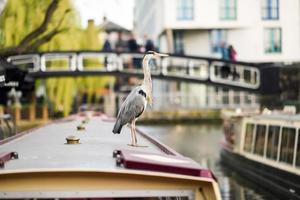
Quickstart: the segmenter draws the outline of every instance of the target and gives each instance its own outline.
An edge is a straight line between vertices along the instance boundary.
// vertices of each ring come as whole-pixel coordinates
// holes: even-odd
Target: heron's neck
[[[143,70],[144,76],[143,85],[145,88],[148,96],[149,95],[151,98],[152,94],[152,84],[151,75],[149,67],[149,62],[152,57],[151,55],[146,55],[143,60]]]
[[[143,61],[143,67],[144,79],[143,84],[145,85],[149,84],[150,81],[151,83],[151,75],[149,67],[149,62],[151,58],[150,58],[147,56],[146,56]]]

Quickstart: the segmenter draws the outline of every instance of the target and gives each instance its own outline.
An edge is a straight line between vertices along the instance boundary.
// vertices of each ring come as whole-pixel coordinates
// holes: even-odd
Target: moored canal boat
[[[266,191],[283,199],[300,199],[300,115],[293,112],[277,111],[268,111],[261,113],[255,113],[233,112],[228,115],[223,115],[224,121],[223,127],[224,131],[224,139],[222,142],[221,160],[224,165],[238,172],[245,178],[256,184],[260,188],[262,188]]]
[[[130,132],[127,127],[119,136],[111,133],[114,120],[96,112],[88,116],[85,112],[60,121],[56,121],[35,129],[15,136],[0,142],[0,199],[40,198],[55,199],[104,199],[117,199],[121,198],[132,199],[171,199],[169,198],[203,200],[208,199],[221,200],[218,184],[211,171],[202,167],[194,161],[181,155],[143,132],[139,131],[138,136],[140,147],[132,147],[127,145],[130,141]]]

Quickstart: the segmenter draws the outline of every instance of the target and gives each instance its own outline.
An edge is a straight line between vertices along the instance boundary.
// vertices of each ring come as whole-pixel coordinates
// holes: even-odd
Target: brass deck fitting
[[[71,135],[66,138],[67,142],[66,144],[79,144],[79,140],[80,140],[78,137]]]
[[[84,128],[83,124],[81,124],[77,126],[77,130],[85,130],[85,126]]]

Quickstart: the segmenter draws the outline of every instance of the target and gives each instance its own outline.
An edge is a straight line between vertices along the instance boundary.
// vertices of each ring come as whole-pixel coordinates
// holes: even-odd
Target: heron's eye
[[[139,90],[138,93],[139,94],[145,97],[146,99],[146,94],[143,90]]]

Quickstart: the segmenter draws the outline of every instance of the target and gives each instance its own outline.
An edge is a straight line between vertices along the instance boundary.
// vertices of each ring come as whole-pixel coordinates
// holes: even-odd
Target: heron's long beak
[[[161,57],[166,57],[170,55],[166,54],[165,54],[154,52],[154,55],[156,58]]]

